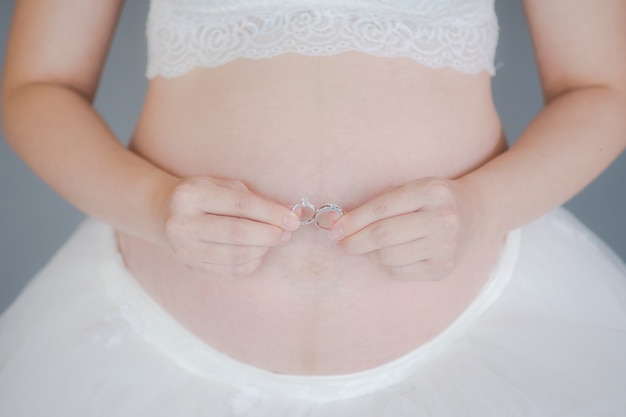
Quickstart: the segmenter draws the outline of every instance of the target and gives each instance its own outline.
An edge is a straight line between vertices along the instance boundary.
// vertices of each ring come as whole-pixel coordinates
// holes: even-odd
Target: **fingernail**
[[[337,228],[331,228],[329,231],[330,237],[335,240],[340,240],[344,238],[344,232],[343,228],[339,227]]]
[[[294,215],[285,215],[283,219],[283,224],[286,229],[291,230],[295,230],[299,227],[300,223],[298,218]]]
[[[291,232],[287,231],[284,231],[281,235],[281,241],[286,242],[290,240],[291,236]]]

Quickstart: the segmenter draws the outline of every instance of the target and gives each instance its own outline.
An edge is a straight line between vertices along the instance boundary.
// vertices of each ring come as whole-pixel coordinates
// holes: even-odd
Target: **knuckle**
[[[212,198],[213,190],[209,183],[205,180],[197,178],[191,178],[178,184],[172,192],[172,195],[170,201],[170,212],[174,213],[197,212],[201,201],[208,196]]]
[[[432,178],[428,183],[426,187],[427,192],[432,196],[438,199],[445,200],[452,196],[452,191],[450,183],[446,180],[438,178]]]
[[[247,217],[248,214],[252,205],[252,200],[250,196],[245,194],[241,194],[234,198],[233,205],[233,212],[237,215],[243,217]]]
[[[231,240],[235,243],[242,243],[246,241],[249,235],[249,231],[247,226],[244,221],[238,220],[234,220],[231,222],[230,233]]]
[[[172,232],[176,232],[185,231],[188,229],[189,221],[189,217],[185,215],[173,215],[168,217],[165,223],[166,229]]]
[[[251,259],[251,251],[249,247],[243,246],[233,246],[230,250],[229,256],[230,264],[233,265],[241,265],[245,263]]]
[[[171,239],[178,234],[181,228],[181,223],[182,223],[179,217],[177,217],[173,216],[168,218],[165,223],[165,232],[167,236]]]
[[[388,248],[384,248],[378,250],[373,253],[374,255],[375,262],[382,265],[386,265],[390,266],[393,265],[396,257],[394,253]]]
[[[357,251],[352,243],[353,242],[349,239],[345,239],[338,242],[340,249],[341,247],[341,252],[346,255],[358,255]]]
[[[439,221],[440,225],[446,229],[446,230],[455,232],[459,229],[461,224],[461,220],[458,211],[454,207],[450,207],[445,209],[440,213],[439,217]]]
[[[236,213],[240,215],[245,215],[249,212],[251,204],[251,200],[250,196],[246,195],[240,195],[235,198],[233,205],[234,203],[234,207],[235,213]]]
[[[374,224],[371,229],[370,235],[373,242],[378,246],[386,246],[390,238],[390,233],[389,228],[382,224]]]
[[[195,188],[193,182],[189,181],[184,181],[180,183],[174,188],[174,192],[173,192],[175,197],[180,197],[193,192]]]
[[[189,207],[189,202],[192,198],[193,193],[190,189],[190,186],[187,184],[182,184],[177,186],[175,190],[173,191],[170,203],[170,211],[174,213],[185,211]]]
[[[186,181],[177,185],[173,193],[173,199],[178,202],[183,202],[194,198],[198,193],[198,186],[196,181]]]
[[[244,191],[248,189],[247,188],[245,184],[242,181],[238,180],[232,179],[227,181],[227,186],[231,187],[232,189]]]
[[[430,209],[430,219],[433,225],[435,225],[439,228],[453,226],[459,222],[460,222],[460,214],[458,206],[451,201],[443,201],[439,199],[431,200]]]
[[[383,199],[376,199],[370,203],[370,209],[373,215],[378,218],[379,217],[384,217],[385,213],[388,211],[388,207],[386,203]]]

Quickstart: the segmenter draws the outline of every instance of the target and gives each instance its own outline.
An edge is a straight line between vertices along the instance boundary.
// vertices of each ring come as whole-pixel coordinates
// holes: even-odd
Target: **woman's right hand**
[[[194,270],[200,270],[216,276],[225,277],[240,277],[252,274],[260,265],[263,257],[272,247],[282,245],[289,241],[292,232],[299,227],[299,219],[291,210],[252,193],[242,182],[204,177],[194,177],[181,180],[171,192],[169,198],[169,213],[164,225],[168,245],[180,261]]]

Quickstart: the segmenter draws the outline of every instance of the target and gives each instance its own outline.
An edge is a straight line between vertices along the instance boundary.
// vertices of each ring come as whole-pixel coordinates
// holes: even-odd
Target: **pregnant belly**
[[[392,187],[426,176],[455,177],[475,168],[506,148],[489,93],[487,76],[468,77],[445,71],[432,73],[410,63],[347,55],[325,60],[285,57],[194,72],[182,79],[153,81],[131,148],[155,164],[179,176],[210,176],[243,181],[253,191],[289,207],[305,195],[318,205],[331,201],[348,211]],[[380,365],[411,351],[439,334],[464,311],[485,283],[502,242],[502,236],[484,236],[465,255],[451,275],[438,282],[399,281],[363,256],[345,256],[332,240],[311,225],[295,231],[289,244],[271,250],[256,273],[240,279],[219,279],[189,270],[164,248],[118,232],[119,245],[128,267],[144,289],[186,328],[208,344],[238,360],[276,372],[294,374],[333,374],[354,372]]]
[[[349,257],[342,255],[333,242],[325,236],[311,236],[319,232],[299,230],[290,244],[270,252],[259,270],[249,277],[234,279],[219,279],[192,272],[177,262],[168,252],[127,235],[119,235],[119,241],[129,269],[148,293],[185,327],[206,343],[238,360],[275,372],[291,374],[333,374],[355,372],[383,364],[413,350],[435,337],[448,326],[466,309],[487,280],[502,241],[493,237],[469,251],[452,274],[442,281],[424,282],[396,279],[363,257]]]

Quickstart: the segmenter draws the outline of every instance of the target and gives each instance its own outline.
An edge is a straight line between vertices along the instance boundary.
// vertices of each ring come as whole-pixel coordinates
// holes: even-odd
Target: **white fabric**
[[[196,66],[214,67],[238,58],[258,59],[271,57],[290,52],[312,56],[332,55],[348,51],[355,51],[383,57],[406,57],[432,68],[450,67],[464,73],[475,73],[484,70],[494,74],[494,59],[498,36],[498,25],[493,0],[218,0],[152,0],[147,25],[148,53],[147,78],[180,76]]]
[[[566,211],[559,209],[511,234],[488,283],[475,301],[457,321],[433,341],[398,360],[362,373],[328,377],[280,376],[235,361],[206,346],[174,321],[143,292],[122,265],[109,226],[88,220],[31,283],[14,305],[0,319],[0,416],[125,417],[129,416],[180,417],[220,416],[323,417],[355,416],[364,417],[473,417],[620,416],[626,408],[626,267],[610,250]]]

